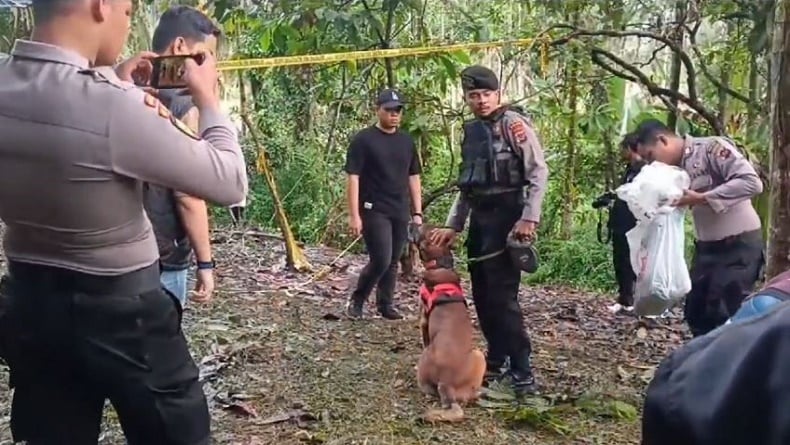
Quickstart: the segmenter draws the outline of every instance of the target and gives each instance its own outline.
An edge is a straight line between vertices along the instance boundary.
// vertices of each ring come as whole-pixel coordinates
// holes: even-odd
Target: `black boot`
[[[383,305],[378,307],[378,311],[382,318],[390,320],[399,320],[404,318],[392,305]]]
[[[519,357],[511,357],[510,377],[511,377],[513,389],[517,396],[532,395],[537,394],[537,385],[532,370],[529,355],[523,354]]]
[[[483,386],[488,387],[490,384],[498,382],[504,378],[506,374],[505,365],[505,359],[491,359],[487,358],[486,363],[486,371],[484,375],[484,379]]]
[[[352,319],[359,319],[363,317],[364,299],[363,299],[352,293],[346,305],[345,312],[346,316]]]

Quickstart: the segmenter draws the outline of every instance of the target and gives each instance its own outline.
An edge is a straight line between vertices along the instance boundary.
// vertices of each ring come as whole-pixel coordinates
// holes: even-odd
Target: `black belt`
[[[737,246],[753,246],[762,245],[763,241],[762,231],[761,229],[745,232],[718,240],[710,241],[695,241],[695,247],[699,253],[719,253]]]
[[[76,292],[83,292],[87,294],[132,295],[150,291],[160,287],[160,274],[157,262],[138,270],[119,275],[109,276],[101,276],[50,266],[39,265],[17,261],[9,261],[8,268],[8,274],[12,282],[22,287],[33,290],[56,290]]]

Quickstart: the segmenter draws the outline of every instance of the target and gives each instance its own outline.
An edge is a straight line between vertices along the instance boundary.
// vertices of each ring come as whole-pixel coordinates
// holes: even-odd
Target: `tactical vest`
[[[149,219],[152,224],[159,250],[161,270],[182,270],[187,268],[191,265],[192,248],[179,213],[177,209],[177,202],[173,190],[154,184],[144,183],[143,188],[143,203]],[[179,95],[177,91],[162,91],[159,96],[162,102],[176,118],[182,119],[193,106],[191,95]],[[161,150],[167,150],[169,147],[162,146]]]
[[[464,135],[461,152],[461,162],[459,178],[457,183],[460,190],[465,193],[470,193],[478,189],[500,188],[517,189],[526,185],[525,175],[522,157],[512,149],[516,141],[509,141],[506,135],[508,129],[504,127],[505,114],[508,109],[525,116],[518,108],[503,108],[487,119],[474,119],[463,123]]]

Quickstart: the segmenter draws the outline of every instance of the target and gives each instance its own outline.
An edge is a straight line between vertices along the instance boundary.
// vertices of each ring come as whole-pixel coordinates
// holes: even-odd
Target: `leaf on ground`
[[[253,418],[257,418],[258,414],[254,407],[250,404],[245,402],[240,401],[236,401],[226,405],[222,407],[227,410],[228,410],[237,414],[248,416]]]
[[[257,423],[263,425],[268,425],[290,421],[295,421],[296,423],[302,425],[317,420],[317,418],[311,414],[301,409],[294,409],[271,416]]]

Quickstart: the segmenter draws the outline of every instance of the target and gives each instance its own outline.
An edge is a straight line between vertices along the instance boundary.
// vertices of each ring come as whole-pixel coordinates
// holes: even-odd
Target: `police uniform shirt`
[[[17,40],[10,58],[0,61],[0,196],[0,217],[7,226],[4,247],[8,259],[102,275],[117,275],[139,269],[158,261],[158,252],[151,226],[143,209],[141,182],[155,183],[221,204],[228,205],[242,200],[247,181],[244,161],[234,126],[219,110],[201,110],[199,126],[204,140],[175,118],[157,99],[121,80],[110,69],[91,69],[89,61],[76,53],[59,47],[37,42]]]
[[[504,115],[501,128],[505,133],[505,140],[511,141],[513,151],[522,158],[526,179],[530,183],[524,188],[525,202],[522,214],[522,219],[536,223],[540,222],[542,202],[547,188],[548,170],[544,157],[542,145],[532,124],[528,118],[512,110],[507,110]],[[460,193],[456,196],[445,225],[459,232],[463,230],[465,223],[470,211],[470,205],[464,194]],[[487,193],[501,193],[498,188],[489,188]]]
[[[761,229],[761,222],[750,200],[754,196],[762,192],[762,183],[752,164],[742,155],[732,143],[722,137],[696,137],[686,136],[681,166],[689,173],[691,180],[690,189],[705,194],[706,204],[693,206],[692,211],[697,239],[701,241],[714,241],[747,232]]]

